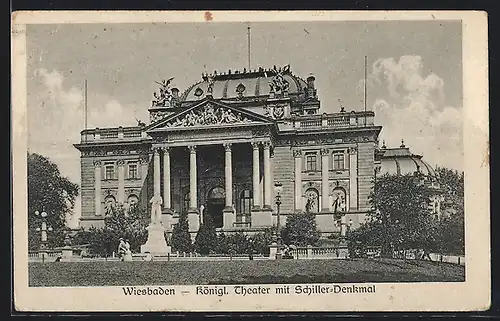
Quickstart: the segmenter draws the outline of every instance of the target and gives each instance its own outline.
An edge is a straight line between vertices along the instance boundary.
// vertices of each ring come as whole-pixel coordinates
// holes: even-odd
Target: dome
[[[240,99],[242,97],[261,98],[267,98],[270,92],[270,88],[269,84],[278,71],[274,69],[267,69],[259,68],[258,70],[252,71],[237,71],[218,74],[215,71],[212,76],[214,79],[212,94],[213,99],[232,100]],[[307,86],[306,81],[292,74],[289,69],[282,72],[283,77],[288,83],[288,93],[289,97],[293,98],[305,93]],[[206,79],[190,86],[182,95],[180,101],[188,102],[203,99],[207,93],[208,87],[208,82]]]
[[[432,166],[423,160],[421,155],[414,154],[410,152],[409,148],[403,144],[398,148],[386,148],[384,144],[380,150],[381,155],[380,160],[380,174],[396,174],[401,175],[412,174],[419,172],[433,181],[436,180],[437,176]]]

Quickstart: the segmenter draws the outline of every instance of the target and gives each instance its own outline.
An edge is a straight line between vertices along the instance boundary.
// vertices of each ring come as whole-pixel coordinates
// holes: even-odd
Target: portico
[[[236,111],[212,101],[204,101],[189,111],[170,117],[146,130],[152,138],[154,195],[163,195],[163,222],[169,232],[175,219],[182,211],[187,212],[190,231],[197,232],[206,215],[210,215],[217,228],[228,230],[241,226],[250,227],[272,227],[271,192],[272,188],[271,167],[271,154],[274,124],[259,115],[243,111]],[[240,192],[250,190],[251,207],[240,205],[241,198],[245,196]],[[217,118],[212,115],[217,113],[227,118]],[[173,192],[172,183],[178,187],[177,193]],[[201,124],[212,121],[218,124]],[[190,115],[199,117],[196,121]],[[235,165],[238,169],[235,178]],[[236,158],[233,151],[239,154]],[[251,167],[251,171],[243,170]],[[251,177],[246,175],[251,172]]]

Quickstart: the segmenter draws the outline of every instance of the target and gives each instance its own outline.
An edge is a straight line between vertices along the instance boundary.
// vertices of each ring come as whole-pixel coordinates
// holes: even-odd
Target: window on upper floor
[[[131,179],[135,179],[139,178],[138,175],[138,167],[137,163],[129,163],[128,166],[128,178]]]
[[[111,180],[115,178],[115,168],[114,164],[105,164],[104,179],[107,180]]]
[[[317,154],[314,152],[310,152],[305,154],[306,162],[306,171],[317,171]]]
[[[344,152],[340,151],[338,152],[334,152],[333,155],[333,168],[334,170],[338,170],[345,169],[345,157]]]

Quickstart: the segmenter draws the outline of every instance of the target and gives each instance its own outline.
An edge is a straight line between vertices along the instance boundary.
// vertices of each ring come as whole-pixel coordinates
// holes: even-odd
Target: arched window
[[[113,209],[114,209],[116,205],[116,201],[115,197],[111,195],[107,195],[104,200],[104,209],[105,215],[110,215],[113,213]]]
[[[251,208],[253,205],[253,198],[252,191],[249,189],[244,189],[240,194],[239,201],[239,205],[238,212],[241,214],[250,214],[251,210]]]
[[[224,199],[225,197],[225,192],[224,188],[220,187],[215,187],[211,189],[208,196],[208,199]]]
[[[183,204],[183,208],[186,213],[189,211],[190,207],[190,193],[188,192],[184,194]]]
[[[335,212],[343,212],[347,210],[346,200],[346,190],[341,187],[336,187],[333,191],[332,193],[333,197],[333,204],[332,204],[334,213]]]
[[[306,190],[305,194],[306,198],[305,207],[306,212],[311,212],[315,213],[319,212],[319,195],[318,191],[314,188],[310,188]]]

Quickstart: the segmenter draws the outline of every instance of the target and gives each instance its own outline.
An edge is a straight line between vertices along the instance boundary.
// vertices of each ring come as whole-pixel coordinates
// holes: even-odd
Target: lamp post
[[[47,248],[48,250],[47,241],[47,231],[52,232],[52,229],[53,230],[51,226],[47,226],[46,220],[47,214],[45,211],[40,212],[35,210],[35,214],[37,217],[41,217],[42,222],[41,224],[41,228],[36,228],[36,232],[41,232],[41,239],[40,248],[39,252],[43,263],[47,255]]]
[[[277,208],[277,222],[276,235],[276,239],[278,247],[278,251],[282,250],[281,249],[281,232],[280,215],[281,195],[282,188],[282,184],[279,182],[275,182],[275,193],[276,201],[275,201]]]

